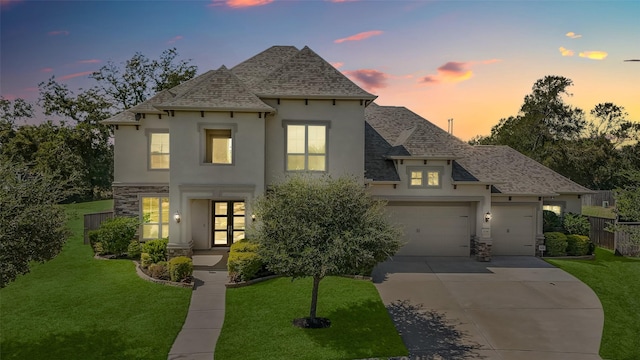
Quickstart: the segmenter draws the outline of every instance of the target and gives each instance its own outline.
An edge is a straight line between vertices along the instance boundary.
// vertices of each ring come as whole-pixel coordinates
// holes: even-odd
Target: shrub
[[[180,256],[173,258],[169,261],[168,266],[169,270],[169,274],[171,281],[178,282],[186,280],[192,276],[193,272],[193,264],[191,259],[187,257],[183,256]]]
[[[160,262],[152,264],[150,264],[148,268],[148,274],[153,278],[164,280],[168,280],[170,277],[167,262],[163,261]]]
[[[121,255],[127,252],[128,247],[132,239],[134,238],[138,228],[139,223],[137,219],[125,217],[113,217],[115,218],[105,220],[101,225],[99,229],[94,231],[98,234],[90,235],[90,240],[95,243],[99,242],[102,244],[103,252],[107,254]]]
[[[104,254],[104,250],[102,244],[103,243],[97,242],[93,244],[92,247],[94,251],[94,254],[98,255],[102,255]]]
[[[141,255],[141,246],[139,241],[137,240],[132,240],[129,245],[128,247],[127,254],[129,258],[134,259],[139,259]]]
[[[152,240],[145,242],[142,246],[142,252],[147,253],[150,257],[152,263],[157,263],[161,261],[167,261],[167,251],[168,239],[164,239],[160,239]]]
[[[544,232],[545,240],[546,252],[548,256],[561,256],[566,255],[567,243],[567,238],[565,234],[558,232]]]
[[[264,267],[263,263],[257,253],[253,252],[246,252],[230,251],[227,265],[230,277],[231,277],[232,281],[247,281],[256,278],[258,274]]]
[[[230,252],[257,252],[258,246],[258,244],[246,240],[242,240],[232,244],[230,248]]]
[[[141,266],[144,268],[148,268],[153,262],[149,254],[147,253],[141,253],[140,262],[141,260]]]
[[[563,226],[567,234],[573,234],[586,236],[590,236],[590,225],[589,220],[584,215],[578,214],[569,213],[564,216]]]
[[[544,210],[543,213],[543,232],[558,232],[562,230],[562,220],[557,214],[552,211]]]
[[[579,235],[571,234],[573,235],[567,235],[567,248],[566,250],[568,255],[577,256],[583,256],[589,254],[590,246],[591,242],[587,236]]]

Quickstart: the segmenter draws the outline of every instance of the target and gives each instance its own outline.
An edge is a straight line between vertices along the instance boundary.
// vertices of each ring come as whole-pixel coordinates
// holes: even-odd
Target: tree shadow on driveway
[[[468,339],[468,334],[455,328],[457,324],[447,320],[445,315],[433,310],[424,310],[422,304],[416,305],[412,304],[407,300],[399,300],[388,305],[387,309],[410,354],[410,359],[446,359],[450,360],[467,359],[480,359],[484,358],[473,350],[480,350],[480,345]]]

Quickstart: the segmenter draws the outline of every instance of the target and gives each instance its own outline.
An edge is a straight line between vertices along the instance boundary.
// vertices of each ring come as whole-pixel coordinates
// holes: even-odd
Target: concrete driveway
[[[378,264],[373,273],[373,280],[385,304],[413,359],[461,359],[584,360],[601,359],[598,354],[604,319],[601,303],[593,291],[575,277],[535,257],[494,257],[490,263],[482,263],[467,257],[424,257],[396,256],[393,260]]]

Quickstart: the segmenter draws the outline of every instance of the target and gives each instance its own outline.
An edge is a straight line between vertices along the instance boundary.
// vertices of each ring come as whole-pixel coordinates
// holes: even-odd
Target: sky
[[[274,45],[308,46],[364,89],[378,96],[377,103],[381,105],[404,106],[446,130],[450,119],[454,119],[453,134],[464,140],[487,134],[499,120],[516,114],[536,80],[548,75],[561,75],[574,81],[569,90],[573,95],[565,101],[588,112],[598,103],[612,102],[627,109],[629,120],[640,122],[640,60],[640,51],[640,1],[381,1],[323,0],[101,1],[52,1],[0,0],[0,95],[6,99],[22,98],[35,104],[38,97],[38,84],[53,76],[73,90],[91,88],[96,82],[87,76],[110,61],[121,64],[138,52],[154,60],[166,49],[176,47],[180,59],[191,59],[199,74],[225,65],[229,68]]]

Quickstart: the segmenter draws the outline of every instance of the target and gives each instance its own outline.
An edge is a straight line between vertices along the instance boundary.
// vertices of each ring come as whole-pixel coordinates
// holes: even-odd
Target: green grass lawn
[[[191,290],[154,284],[141,279],[136,275],[134,264],[129,260],[94,260],[90,246],[83,244],[83,214],[111,209],[112,201],[95,202],[67,205],[66,209],[70,216],[69,226],[73,233],[61,253],[55,259],[43,264],[34,264],[30,273],[22,276],[0,291],[1,332],[0,337],[0,356],[3,360],[10,359],[165,359],[175,338],[182,327],[189,305]]]
[[[566,271],[575,276],[592,288],[599,298],[603,306],[605,317],[603,336],[599,355],[605,359],[622,360],[631,360],[640,359],[640,260],[614,256],[610,250],[598,248],[595,253],[596,260],[555,260],[547,259],[548,262]]]
[[[616,214],[614,213],[612,208],[604,208],[600,206],[582,206],[582,215],[589,216],[605,218],[614,219],[616,218]]]
[[[311,297],[312,282],[310,278],[292,281],[288,278],[277,278],[243,288],[227,289],[225,321],[215,352],[215,358],[227,360],[239,359],[243,360],[256,359],[358,359],[374,357],[408,355],[407,351],[390,318],[372,282],[338,277],[329,277],[322,280],[319,287],[318,316],[329,318],[332,323],[331,328],[321,329],[303,329],[292,326],[292,319],[308,316]]]

